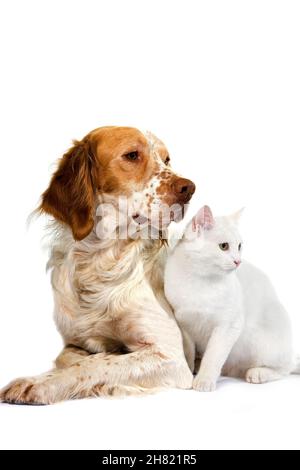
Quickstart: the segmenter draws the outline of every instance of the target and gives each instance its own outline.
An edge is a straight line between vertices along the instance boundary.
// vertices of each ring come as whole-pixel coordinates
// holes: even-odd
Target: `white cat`
[[[241,212],[228,217],[214,218],[209,207],[204,206],[188,225],[181,240],[177,243],[167,262],[165,276],[165,293],[174,310],[176,318],[182,330],[186,357],[190,368],[194,371],[195,357],[196,351],[202,359],[199,372],[194,379],[193,388],[200,391],[214,391],[220,375],[245,378],[248,382],[256,384],[276,380],[291,373],[300,373],[300,365],[296,366],[293,359],[291,326],[288,315],[280,303],[268,278],[260,270],[245,262],[241,264],[242,240],[237,227]]]

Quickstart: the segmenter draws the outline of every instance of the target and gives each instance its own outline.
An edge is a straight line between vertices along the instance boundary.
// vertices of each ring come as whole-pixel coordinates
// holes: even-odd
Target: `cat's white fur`
[[[280,303],[268,277],[255,267],[245,261],[241,265],[242,240],[238,228],[239,213],[226,217],[214,218],[210,209],[205,205],[188,225],[181,240],[176,245],[168,260],[165,273],[165,293],[175,312],[176,318],[183,332],[186,358],[193,371],[196,351],[201,357],[201,365],[193,384],[193,388],[200,391],[214,391],[220,375],[245,378],[249,383],[262,383],[278,379],[297,370],[293,356],[291,327],[288,315]],[[229,251],[222,251],[220,244],[229,243]]]

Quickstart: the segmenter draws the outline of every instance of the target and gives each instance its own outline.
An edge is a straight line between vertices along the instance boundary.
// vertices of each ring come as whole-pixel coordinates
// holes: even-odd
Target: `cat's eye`
[[[130,161],[134,161],[138,160],[138,158],[139,156],[137,151],[132,151],[134,152],[130,152],[124,155],[125,158]]]
[[[242,248],[242,243],[240,243],[238,249],[240,252]]]
[[[222,251],[228,251],[230,247],[229,244],[230,243],[221,243],[219,246]]]
[[[170,158],[171,157],[167,156],[164,162],[166,166],[167,165],[168,166],[170,162]]]

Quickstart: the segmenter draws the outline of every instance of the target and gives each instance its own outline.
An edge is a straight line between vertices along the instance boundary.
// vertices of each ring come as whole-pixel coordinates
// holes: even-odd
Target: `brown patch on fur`
[[[98,186],[99,190],[115,194],[128,196],[132,194],[132,183],[139,185],[141,190],[149,180],[157,169],[157,163],[151,155],[147,139],[141,132],[134,128],[118,127],[109,127],[97,129],[88,135],[93,149],[99,164],[101,174],[98,175]],[[138,156],[137,160],[133,161],[128,160],[125,156],[131,152],[137,152]]]
[[[75,141],[73,146],[63,157],[60,162],[57,170],[53,176],[49,187],[42,196],[41,211],[53,216],[58,220],[70,226],[72,230],[75,240],[81,240],[87,236],[92,230],[94,223],[93,217],[95,190],[95,182],[97,167],[97,162],[90,150],[89,141],[86,139],[80,142]]]
[[[164,179],[170,178],[171,176],[171,172],[167,170],[165,170],[160,173],[159,174],[159,178],[163,180]]]
[[[91,394],[95,396],[99,396],[101,393],[104,386],[104,383],[100,383],[95,385],[94,385],[91,390]]]
[[[23,398],[25,399],[25,402],[27,398],[28,400],[28,397],[33,387],[33,384],[29,385],[26,389],[23,394]]]
[[[161,182],[161,183],[157,189],[156,191],[158,195],[164,195],[170,192],[170,188],[171,182]]]

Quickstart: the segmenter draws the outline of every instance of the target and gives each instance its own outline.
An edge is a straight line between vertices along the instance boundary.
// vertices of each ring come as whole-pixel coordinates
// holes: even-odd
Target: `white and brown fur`
[[[174,387],[191,389],[193,377],[188,367],[184,356],[181,333],[175,321],[173,313],[164,296],[163,274],[167,245],[160,240],[126,239],[99,239],[97,229],[98,220],[96,214],[97,206],[107,202],[115,204],[119,196],[126,196],[130,202],[128,212],[129,220],[138,209],[141,213],[152,204],[157,205],[187,204],[195,189],[193,183],[177,176],[170,168],[168,152],[162,142],[151,134],[144,134],[134,128],[108,127],[97,129],[75,144],[63,157],[49,187],[42,197],[41,211],[51,215],[54,220],[49,266],[52,271],[52,282],[55,306],[55,321],[66,346],[56,360],[54,369],[40,376],[16,379],[0,392],[0,400],[9,403],[48,404],[70,399],[108,395],[112,396],[150,392],[158,388]],[[127,157],[130,152],[137,152],[137,161],[131,161]],[[166,230],[161,218],[160,229]],[[105,224],[109,221],[104,217],[100,223]]]

